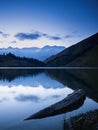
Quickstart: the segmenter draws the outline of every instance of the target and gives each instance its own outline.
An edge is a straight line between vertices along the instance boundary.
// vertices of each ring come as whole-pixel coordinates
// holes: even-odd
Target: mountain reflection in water
[[[43,123],[40,125],[40,129],[45,129],[49,130],[52,129],[57,130],[55,129],[61,130],[61,126],[63,126],[64,125],[60,123],[63,117],[64,118],[62,115],[54,117],[49,118],[41,120],[29,122],[27,122],[28,124],[27,126],[24,121],[22,125],[21,121],[27,117],[32,114],[61,100],[78,88],[81,88],[85,90],[87,96],[85,101],[83,105],[77,108],[78,109],[71,112],[65,114],[68,116],[75,114],[75,115],[79,113],[94,109],[98,109],[98,85],[97,80],[98,74],[98,70],[64,70],[55,70],[49,70],[42,69],[38,70],[31,69],[27,70],[26,69],[18,70],[2,70],[1,68],[0,73],[0,129],[5,130],[11,130],[15,129],[19,130],[20,126],[21,125],[22,130],[25,130],[29,128],[29,129],[39,130],[39,126],[36,124],[41,123]],[[58,121],[57,125],[55,125],[55,121]],[[29,127],[30,124],[30,128]]]

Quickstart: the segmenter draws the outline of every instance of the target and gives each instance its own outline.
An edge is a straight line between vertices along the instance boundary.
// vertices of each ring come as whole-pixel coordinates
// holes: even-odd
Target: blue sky
[[[98,30],[98,10],[97,5],[98,7],[98,1],[96,0],[0,0],[0,48],[3,47],[9,47],[9,46],[22,48],[23,47],[32,47],[34,46],[41,47],[45,45],[61,45],[66,47],[70,46],[91,35],[97,32]]]

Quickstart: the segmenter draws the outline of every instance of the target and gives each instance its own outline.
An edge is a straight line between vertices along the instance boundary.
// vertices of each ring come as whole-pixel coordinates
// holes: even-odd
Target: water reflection
[[[57,99],[58,97],[58,100],[61,96],[61,98],[67,96],[70,92],[71,94],[72,90],[66,87],[63,87],[63,89],[61,85],[61,88],[46,88],[40,85],[37,87],[27,86],[25,87],[21,85],[17,86],[13,86],[11,87],[5,86],[0,86],[0,101],[14,100],[23,102],[25,101],[29,101],[34,102],[32,101],[37,101],[41,102],[43,99],[43,101],[51,99],[54,100],[52,99]]]
[[[79,89],[77,88],[84,89],[86,92],[87,96],[91,98],[97,102],[98,102],[98,69],[96,70],[48,70],[47,73],[53,78],[65,85],[74,90]]]
[[[17,99],[15,100],[22,102],[28,101],[37,102],[39,101],[39,98],[37,96],[31,95],[20,95],[14,98]]]
[[[88,97],[86,99],[84,103],[81,107],[76,110],[66,114],[67,115],[73,115],[82,112],[98,108],[98,103],[97,105],[98,99],[98,82],[97,84],[98,71],[93,70],[93,71],[88,70],[90,71],[70,70],[55,70],[51,69],[53,70],[0,70],[0,129],[3,130],[12,130],[14,129],[19,130],[20,128],[23,130],[28,130],[26,129],[33,130],[31,129],[37,130],[41,129],[46,130],[51,130],[49,129],[58,130],[56,129],[61,130],[63,125],[64,124],[61,124],[63,116],[62,115],[55,117],[44,119],[38,121],[26,122],[28,123],[20,122],[26,117],[54,103],[59,101],[64,98],[74,90],[78,88],[83,88],[86,92]],[[55,126],[55,121],[58,122]],[[39,127],[38,122],[40,125],[41,124],[39,129]]]
[[[35,73],[32,73],[32,75],[28,75],[28,72],[26,76],[26,74],[22,76],[23,75],[21,75],[10,81],[8,80],[1,79],[0,82],[1,85],[10,87],[17,86],[21,85],[25,87],[31,86],[32,87],[39,87],[37,86],[41,85],[46,88],[57,88],[61,87],[59,88],[66,86],[64,85],[58,81],[52,78],[45,73],[42,72],[40,73],[40,72],[35,75]],[[11,73],[11,69],[9,72]],[[14,74],[12,71],[13,75],[14,75]]]
[[[37,70],[31,69],[18,69],[20,70],[14,69],[0,69],[0,79],[5,81],[6,80],[10,81],[9,82],[15,79],[15,78],[22,77],[30,76],[34,76],[44,71],[45,70],[39,69],[38,70],[36,69]]]

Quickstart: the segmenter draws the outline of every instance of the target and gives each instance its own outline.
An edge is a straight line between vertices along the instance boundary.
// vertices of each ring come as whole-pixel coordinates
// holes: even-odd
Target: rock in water
[[[56,115],[68,112],[74,110],[78,108],[82,105],[84,101],[86,96],[84,90],[80,89],[77,90],[73,92],[74,93],[68,95],[67,97],[60,101],[48,107],[43,109],[44,110],[41,110],[38,112],[25,119],[25,120],[38,119],[47,117]]]

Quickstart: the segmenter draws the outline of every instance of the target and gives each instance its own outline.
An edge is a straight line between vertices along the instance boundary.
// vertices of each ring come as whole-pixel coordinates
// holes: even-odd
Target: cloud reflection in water
[[[25,101],[29,101],[38,102],[39,100],[39,98],[35,96],[31,95],[19,95],[19,96],[14,98],[18,101],[24,102]]]
[[[8,98],[10,100],[16,100],[18,102],[24,102],[26,101],[37,102],[50,99],[62,99],[62,98],[67,96],[68,94],[72,92],[72,90],[66,87],[62,88],[44,88],[44,87],[40,85],[37,87],[31,87],[29,86],[25,87],[21,85],[17,86],[14,86],[10,88],[7,86],[0,86],[0,91],[1,99],[7,99]],[[2,100],[4,101],[6,100]]]

